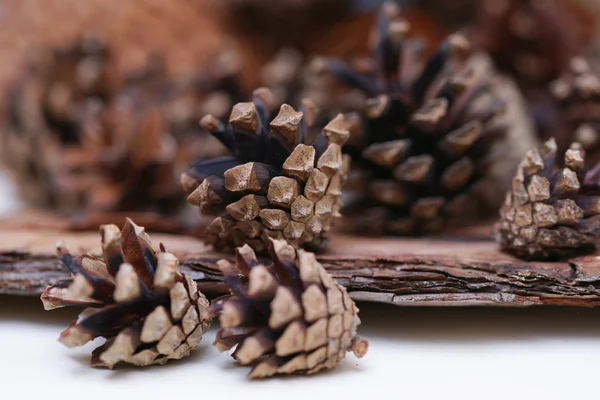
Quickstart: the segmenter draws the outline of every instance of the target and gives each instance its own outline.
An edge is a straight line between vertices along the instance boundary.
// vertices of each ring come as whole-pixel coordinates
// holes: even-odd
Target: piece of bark
[[[328,253],[319,255],[318,259],[340,284],[346,287],[354,299],[405,305],[459,306],[464,305],[509,306],[552,305],[593,306],[600,305],[600,256],[577,257],[566,262],[543,263],[522,261],[499,252],[497,246],[488,234],[489,227],[483,229],[459,232],[456,236],[417,239],[389,238],[371,238],[334,235]],[[0,293],[22,295],[39,295],[47,285],[69,277],[67,270],[61,266],[54,254],[56,241],[65,241],[72,252],[90,251],[98,254],[100,241],[98,232],[69,232],[58,230],[4,228],[5,224],[0,223]],[[152,236],[154,247],[161,242],[180,259],[182,271],[197,281],[201,290],[212,295],[224,294],[227,290],[217,266],[217,261],[223,258],[233,261],[233,257],[213,252],[200,240],[189,237],[163,234]]]

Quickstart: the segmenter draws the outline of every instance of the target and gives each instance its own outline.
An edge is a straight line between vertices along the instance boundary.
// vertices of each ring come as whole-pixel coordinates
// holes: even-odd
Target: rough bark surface
[[[576,258],[566,261],[549,263],[525,262],[499,252],[497,246],[484,229],[460,233],[452,237],[441,236],[432,239],[370,238],[337,235],[333,237],[329,252],[318,257],[339,283],[347,287],[353,299],[384,302],[399,305],[432,306],[459,306],[464,305],[509,306],[553,305],[592,306],[600,305],[600,257],[595,255]],[[65,241],[73,252],[87,251],[99,253],[100,239],[98,232],[68,232],[49,228],[31,223],[27,229],[6,223],[0,223],[0,293],[20,295],[39,295],[47,285],[70,276],[58,262],[54,254],[56,241]],[[163,241],[168,250],[179,258],[183,272],[197,280],[202,290],[211,296],[224,293],[226,289],[216,265],[218,259],[232,257],[214,252],[200,240],[184,236],[152,234],[154,246]]]

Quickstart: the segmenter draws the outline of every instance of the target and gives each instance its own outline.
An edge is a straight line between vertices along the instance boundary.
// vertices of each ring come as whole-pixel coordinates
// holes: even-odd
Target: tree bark
[[[473,305],[496,306],[566,305],[575,306],[595,306],[600,304],[600,258],[594,255],[576,258],[567,261],[550,263],[526,262],[499,252],[496,245],[487,233],[489,228],[460,232],[451,237],[445,236],[423,239],[353,237],[339,234],[332,238],[329,251],[317,257],[339,283],[346,286],[354,299],[383,302],[406,306],[452,306]],[[64,241],[73,252],[99,252],[100,238],[98,232],[74,232],[40,226],[25,228],[0,222],[0,293],[19,295],[39,295],[47,285],[70,277],[68,272],[57,260],[54,254],[56,241]],[[214,252],[200,240],[186,236],[162,234],[151,234],[155,247],[161,242],[179,258],[182,271],[195,279],[206,294],[215,295],[225,293],[227,289],[216,266],[218,259],[233,257]]]

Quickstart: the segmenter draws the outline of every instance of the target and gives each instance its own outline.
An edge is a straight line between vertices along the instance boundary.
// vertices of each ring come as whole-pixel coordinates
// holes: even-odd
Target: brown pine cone
[[[513,169],[526,150],[520,148],[525,143],[531,145],[533,141],[530,125],[522,110],[520,96],[512,84],[494,73],[487,59],[482,56],[470,56],[468,43],[463,36],[451,35],[427,60],[421,56],[419,40],[406,38],[409,27],[394,3],[387,3],[382,7],[374,33],[374,52],[372,65],[362,69],[331,59],[324,68],[346,86],[358,89],[368,98],[362,112],[365,129],[350,138],[346,146],[356,168],[350,176],[348,186],[355,189],[355,202],[345,211],[353,217],[356,231],[367,233],[388,233],[410,235],[439,231],[449,222],[470,217],[478,217],[490,209],[496,211],[500,205],[498,198],[508,188]],[[511,125],[499,116],[504,113],[510,114]]]
[[[247,243],[257,251],[265,251],[269,238],[286,239],[295,246],[320,249],[326,246],[332,221],[338,216],[341,203],[341,190],[348,168],[348,159],[341,154],[341,146],[350,134],[347,127],[350,122],[342,115],[314,135],[309,129],[317,111],[309,100],[303,101],[302,110],[297,112],[287,104],[281,105],[278,115],[269,123],[270,110],[274,109],[273,94],[266,88],[256,89],[252,102],[239,103],[233,107],[228,125],[223,124],[211,115],[204,116],[200,124],[231,150],[233,156],[198,162],[182,176],[181,183],[184,190],[189,194],[188,203],[200,207],[202,214],[218,216],[207,228],[205,240],[219,250],[227,250]]]
[[[231,108],[231,97],[240,96],[232,77],[226,75],[197,78],[192,82],[177,82],[169,79],[159,59],[122,82],[115,74],[115,61],[112,51],[98,37],[85,37],[68,48],[54,50],[35,60],[24,78],[16,82],[8,96],[8,111],[3,117],[4,130],[0,138],[0,155],[20,186],[26,199],[39,205],[57,208],[70,213],[83,210],[96,211],[151,211],[172,214],[184,204],[176,179],[190,164],[203,156],[214,156],[222,153],[225,149],[209,135],[202,135],[196,121],[206,112]]]
[[[547,83],[557,78],[560,72],[565,68],[572,57],[586,53],[597,31],[597,18],[590,2],[575,0],[545,1],[533,0],[483,0],[475,3],[477,10],[474,23],[470,32],[475,46],[489,53],[499,69],[512,75],[525,91],[537,88],[545,91]]]
[[[62,245],[58,249],[58,254],[63,265],[70,269],[74,281],[66,281],[47,287],[41,297],[46,310],[67,306],[86,307],[76,320],[60,335],[60,342],[69,347],[81,346],[98,337],[106,338],[107,342],[93,351],[91,365],[112,368],[120,362],[141,366],[166,363],[170,359],[180,359],[188,355],[199,343],[203,334],[210,326],[209,303],[192,279],[178,271],[178,260],[162,246],[158,253],[153,250],[149,237],[144,230],[128,219],[121,231],[114,225],[101,226],[103,257],[97,257],[87,254],[74,258]]]
[[[574,143],[564,154],[564,167],[557,158],[557,148],[555,140],[551,139],[544,144],[542,148],[529,151],[522,161],[513,180],[512,188],[506,195],[505,203],[500,212],[500,220],[495,227],[497,240],[503,250],[525,259],[555,259],[573,256],[595,251],[600,233],[600,163],[588,172],[585,167],[584,153],[578,143]]]
[[[600,161],[600,76],[597,71],[593,71],[590,65],[586,59],[577,57],[572,59],[566,72],[557,80],[552,83],[551,91],[560,110],[553,115],[557,118],[551,122],[549,132],[556,137],[559,151],[564,152],[573,140],[580,143],[585,151],[587,161],[591,166]]]
[[[236,266],[224,260],[220,261],[219,265],[232,292],[231,296],[215,301],[211,307],[219,316],[221,328],[217,333],[214,345],[222,352],[238,346],[231,356],[242,365],[255,364],[248,377],[254,379],[263,378],[279,374],[311,374],[336,367],[350,350],[358,357],[364,356],[368,348],[368,341],[357,336],[357,328],[360,323],[358,309],[344,288],[337,284],[316,259],[313,253],[295,249],[285,241],[271,240],[269,251],[274,263],[268,266],[260,264],[251,248],[246,245],[236,250]]]

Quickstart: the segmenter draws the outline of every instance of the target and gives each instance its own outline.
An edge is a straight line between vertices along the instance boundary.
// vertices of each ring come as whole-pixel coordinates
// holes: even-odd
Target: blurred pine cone
[[[305,100],[299,113],[287,104],[282,104],[278,115],[269,123],[269,116],[275,105],[272,92],[266,88],[256,89],[252,102],[235,104],[227,126],[209,114],[202,119],[200,124],[230,149],[232,156],[199,162],[182,176],[182,186],[189,195],[188,202],[199,207],[202,213],[218,216],[206,229],[206,240],[220,250],[230,249],[248,243],[257,251],[264,251],[269,238],[285,238],[298,247],[323,248],[327,243],[332,222],[338,215],[341,202],[341,188],[349,165],[341,153],[341,146],[350,134],[343,124],[343,115],[319,132],[309,131],[317,111],[309,100]]]
[[[511,83],[495,74],[487,60],[481,56],[469,56],[469,43],[460,35],[451,36],[426,60],[421,56],[419,40],[406,38],[409,25],[401,18],[398,7],[389,2],[382,7],[375,32],[373,63],[358,68],[332,59],[324,67],[344,85],[358,89],[368,99],[363,109],[364,129],[351,137],[345,147],[357,167],[350,176],[348,190],[355,189],[354,205],[346,210],[360,232],[412,235],[440,230],[448,222],[480,214],[500,206],[497,198],[508,186],[515,166],[526,149],[521,147],[533,144],[530,122],[522,112],[520,95]],[[498,115],[506,112],[514,119],[510,125]]]
[[[573,140],[580,143],[585,151],[586,158],[590,166],[600,162],[600,76],[597,71],[593,71],[587,59],[578,57],[571,60],[568,70],[558,79],[551,84],[551,92],[558,106],[558,110],[554,112],[548,128],[546,134],[553,134],[556,138],[558,145],[559,153],[564,152]]]
[[[422,13],[432,19],[439,27],[438,29],[446,29],[450,33],[463,28],[474,20],[478,7],[486,0],[455,0],[451,1],[441,0],[418,0],[410,2],[409,6],[414,9]]]
[[[600,163],[590,170],[585,169],[584,153],[576,142],[564,154],[564,167],[561,159],[557,159],[557,148],[555,140],[551,139],[539,150],[534,148],[526,154],[513,180],[512,188],[506,195],[505,203],[500,212],[500,220],[496,226],[496,237],[502,249],[524,259],[558,259],[593,252],[596,248],[600,236]]]
[[[219,265],[232,292],[231,296],[215,301],[211,307],[219,317],[221,328],[217,333],[214,345],[222,352],[238,346],[231,356],[242,365],[255,364],[248,378],[257,379],[280,374],[311,374],[336,367],[345,357],[346,352],[352,351],[358,357],[365,356],[369,342],[357,336],[357,328],[360,323],[358,309],[344,288],[337,284],[311,253],[295,249],[284,241],[272,240],[269,246],[269,252],[273,260],[272,265],[265,265],[259,262],[251,248],[246,245],[236,250],[236,266],[224,260],[220,261]]]
[[[222,24],[237,42],[239,53],[244,62],[244,70],[260,71],[263,65],[283,54],[290,54],[287,50],[292,49],[309,61],[314,56],[338,57],[347,59],[369,55],[368,38],[380,0],[285,0],[274,3],[268,3],[263,0],[226,0],[219,3]],[[412,32],[428,40],[428,50],[431,43],[436,43],[446,35],[446,30],[428,15],[413,7],[407,7],[405,15],[413,27]],[[246,88],[267,86],[279,94],[271,84],[271,79],[264,79],[262,72],[258,74],[247,73],[243,74],[243,81]],[[400,4],[405,3],[412,5],[412,0],[399,0]],[[295,106],[288,98],[286,102]]]
[[[483,0],[475,3],[477,9],[475,20],[470,29],[470,35],[473,39],[474,46],[489,53],[500,71],[505,72],[514,77],[524,91],[541,90],[545,93],[547,84],[558,77],[559,73],[566,68],[571,58],[587,53],[597,31],[597,11],[590,2],[577,0],[543,1],[537,0]]]
[[[227,0],[219,2],[220,11],[224,19],[226,26],[244,36],[249,36],[259,49],[270,51],[283,47],[292,46],[304,50],[330,29],[331,25],[344,19],[351,11],[352,0],[283,0],[275,2],[269,2],[262,0]]]
[[[221,24],[216,17],[213,0],[172,0],[167,2],[148,0],[125,2],[118,0],[62,0],[56,3],[43,0],[2,0],[0,34],[3,39],[0,45],[0,53],[11,63],[4,63],[0,69],[0,87],[3,87],[25,61],[32,49],[55,48],[71,43],[79,37],[94,33],[102,37],[113,52],[118,77],[127,76],[145,67],[157,55],[164,59],[166,69],[170,78],[189,75],[208,64],[218,52],[224,48],[224,32]]]
[[[59,246],[58,254],[63,265],[73,273],[73,281],[65,281],[48,287],[41,296],[46,310],[67,306],[87,307],[79,316],[60,336],[60,341],[68,347],[81,346],[98,337],[106,338],[107,342],[93,351],[91,365],[112,368],[120,362],[141,366],[166,363],[170,359],[180,359],[188,355],[199,343],[203,334],[210,327],[209,304],[193,280],[178,271],[178,262],[174,255],[166,252],[162,244],[160,252],[155,252],[144,229],[127,220],[121,232],[116,225],[105,225],[101,227],[103,257],[97,257],[87,254],[74,258],[65,247]]]
[[[114,52],[98,37],[91,36],[80,39],[70,47],[46,52],[32,63],[27,74],[13,85],[8,97],[8,106],[3,117],[3,133],[0,137],[2,161],[10,170],[23,190],[26,199],[39,205],[49,206],[73,213],[79,211],[150,211],[173,214],[184,204],[176,179],[194,160],[223,153],[224,148],[209,135],[202,135],[197,120],[208,111],[221,116],[242,95],[235,78],[222,72],[219,76],[211,73],[181,80],[169,79],[163,67],[162,60],[156,58],[144,68],[122,80],[117,76]]]

